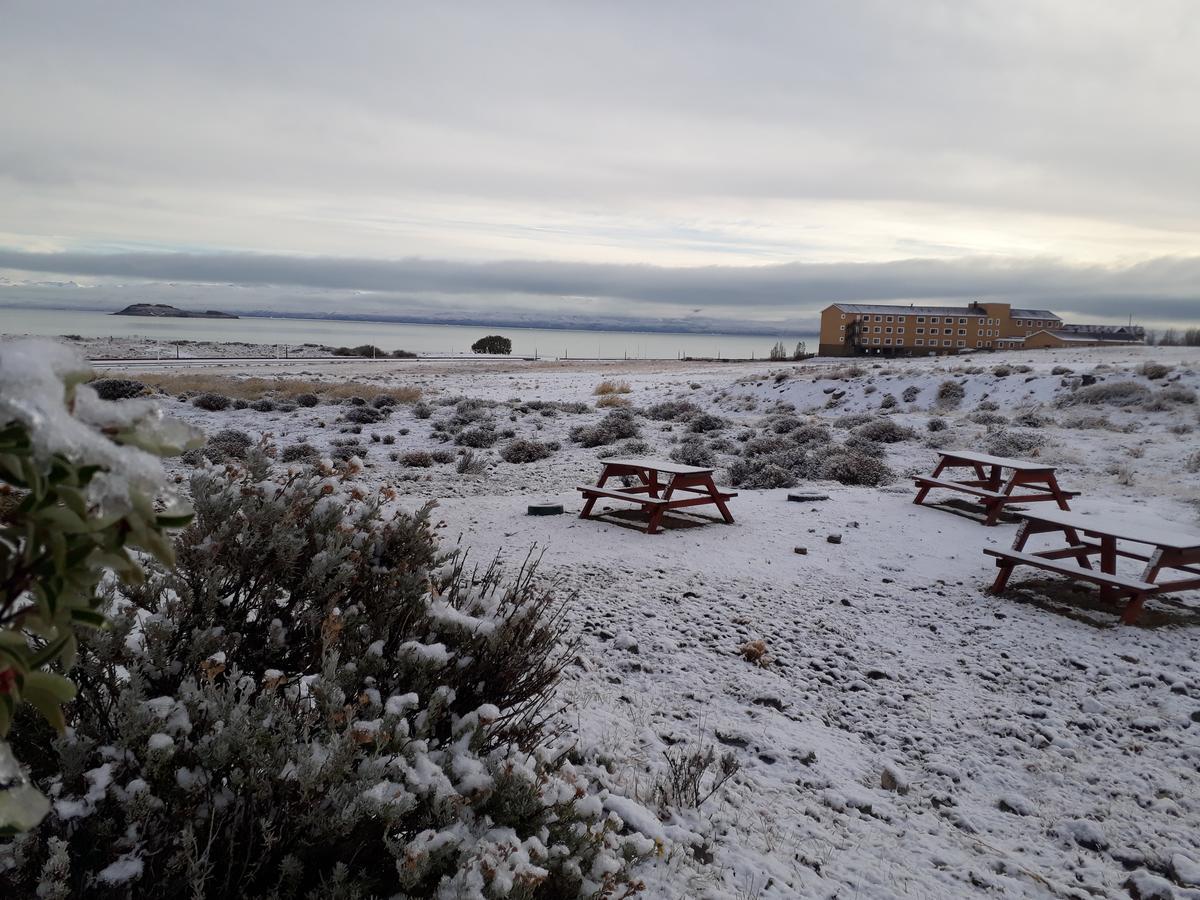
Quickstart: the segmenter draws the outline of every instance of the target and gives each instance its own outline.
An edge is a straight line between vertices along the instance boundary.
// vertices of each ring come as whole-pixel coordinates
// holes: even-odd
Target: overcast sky
[[[1009,299],[1095,320],[1134,318],[1150,325],[1200,319],[1200,5],[1191,1],[1087,2],[629,3],[48,3],[0,1],[0,301],[77,302],[79,296],[145,299],[202,296],[207,303],[335,311],[495,311],[794,323],[835,300]],[[29,284],[64,279],[98,290]]]

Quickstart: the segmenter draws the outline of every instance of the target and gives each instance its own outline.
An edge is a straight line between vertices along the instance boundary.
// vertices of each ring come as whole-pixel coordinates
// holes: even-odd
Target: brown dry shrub
[[[769,663],[769,658],[767,655],[767,644],[761,639],[755,639],[744,644],[740,649],[740,653],[745,660],[760,667],[766,667]]]
[[[306,394],[317,394],[328,400],[343,400],[357,395],[369,401],[377,397],[386,395],[403,404],[415,403],[423,396],[420,388],[408,386],[371,385],[352,381],[334,381],[326,382],[302,379],[251,377],[244,378],[200,372],[172,372],[168,373],[138,373],[137,379],[146,385],[176,395],[186,392],[222,394],[233,399],[256,400],[267,394],[294,399]]]
[[[628,382],[622,381],[615,381],[606,379],[598,384],[593,393],[597,396],[601,396],[617,394],[625,394],[630,393],[632,389]]]

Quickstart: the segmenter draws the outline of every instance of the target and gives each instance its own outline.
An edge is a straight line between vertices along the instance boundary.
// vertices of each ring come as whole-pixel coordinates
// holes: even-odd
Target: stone
[[[828,543],[833,544],[840,544],[842,541],[842,537],[840,533],[834,533],[828,535],[826,539]]]

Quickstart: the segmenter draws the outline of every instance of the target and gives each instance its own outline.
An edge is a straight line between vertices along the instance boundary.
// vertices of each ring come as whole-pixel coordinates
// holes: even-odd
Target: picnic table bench
[[[1015,566],[1026,565],[1098,584],[1102,599],[1129,596],[1121,621],[1128,624],[1136,621],[1148,596],[1200,588],[1200,534],[1156,526],[1145,526],[1120,517],[1048,510],[1044,512],[1021,512],[1022,520],[1011,550],[985,548],[985,554],[995,557],[999,572],[990,590],[997,594],[1004,590]],[[1044,533],[1061,533],[1066,544],[1033,553],[1023,551],[1030,536]],[[1146,563],[1139,576],[1119,575],[1116,568],[1119,557]],[[1184,577],[1160,582],[1164,570],[1183,573]],[[1118,545],[1118,540],[1149,548],[1149,552]],[[1099,556],[1099,569],[1092,566],[1092,556]]]
[[[939,451],[940,459],[931,476],[916,476],[913,481],[919,489],[913,503],[922,504],[932,489],[946,489],[975,496],[985,509],[985,525],[993,526],[1005,506],[1012,504],[1045,501],[1055,501],[1060,509],[1069,511],[1068,500],[1077,496],[1079,492],[1065,491],[1059,486],[1055,474],[1055,467],[1046,464],[968,451]],[[975,477],[966,479],[938,477],[947,469],[970,469]],[[1015,493],[1017,487],[1030,489],[1023,493]]]
[[[738,495],[734,492],[719,489],[713,479],[714,469],[685,465],[669,461],[638,458],[615,458],[604,460],[601,475],[596,485],[581,485],[577,487],[586,500],[579,518],[589,518],[598,499],[605,498],[627,501],[638,505],[649,514],[646,532],[652,534],[657,531],[665,511],[715,504],[727,525],[735,522],[726,502]],[[611,478],[636,478],[638,482],[630,486],[604,487]]]

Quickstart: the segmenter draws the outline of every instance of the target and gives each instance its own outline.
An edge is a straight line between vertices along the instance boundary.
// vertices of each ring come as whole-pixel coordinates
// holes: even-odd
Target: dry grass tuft
[[[356,395],[370,401],[381,394],[394,397],[398,403],[413,404],[423,396],[420,388],[407,386],[372,385],[361,382],[347,381],[325,382],[287,378],[237,377],[200,372],[190,373],[138,373],[134,376],[111,376],[135,378],[143,383],[171,394],[190,392],[223,394],[233,399],[256,400],[267,394],[290,399],[303,394],[318,394],[329,400],[342,400]]]
[[[618,394],[603,394],[595,403],[596,408],[624,407],[629,406],[630,402],[628,399]]]
[[[597,396],[604,396],[630,393],[632,389],[628,382],[620,381],[604,380],[597,385],[593,393]]]
[[[760,667],[767,667],[769,664],[769,658],[767,655],[767,647],[766,642],[760,639],[756,639],[748,642],[740,648],[740,652],[744,659],[749,662]]]

